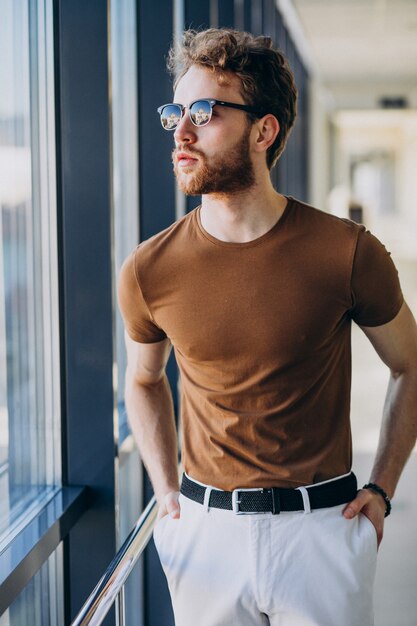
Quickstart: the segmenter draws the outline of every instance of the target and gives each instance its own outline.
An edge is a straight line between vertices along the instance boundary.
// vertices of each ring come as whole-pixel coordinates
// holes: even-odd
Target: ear
[[[269,147],[273,144],[280,130],[280,126],[276,117],[271,114],[267,114],[259,120],[254,123],[255,140],[253,146],[254,151],[259,153],[267,151]]]

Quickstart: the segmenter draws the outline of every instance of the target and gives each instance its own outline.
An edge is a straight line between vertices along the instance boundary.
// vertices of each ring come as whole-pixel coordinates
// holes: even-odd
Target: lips
[[[187,164],[191,164],[192,162],[196,162],[198,159],[187,153],[183,152],[179,152],[176,156],[176,159],[178,163],[183,165]]]

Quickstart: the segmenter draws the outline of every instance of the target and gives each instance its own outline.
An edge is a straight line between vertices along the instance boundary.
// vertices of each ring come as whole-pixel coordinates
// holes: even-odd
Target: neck
[[[256,239],[266,233],[275,225],[282,215],[288,200],[282,195],[275,191],[268,174],[268,179],[262,183],[258,182],[251,188],[232,194],[213,194],[203,195],[200,216],[203,228],[211,235],[222,241],[242,243]]]

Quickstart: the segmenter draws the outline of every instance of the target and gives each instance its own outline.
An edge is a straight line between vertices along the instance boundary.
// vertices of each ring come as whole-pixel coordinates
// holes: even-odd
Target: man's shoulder
[[[164,229],[144,240],[137,246],[136,251],[137,255],[144,259],[149,255],[151,256],[158,255],[166,251],[172,252],[172,248],[181,247],[190,237],[194,229],[195,211],[198,209],[193,209],[191,212],[180,218]]]
[[[345,236],[351,239],[356,239],[359,232],[365,228],[362,224],[359,224],[347,218],[343,218],[316,207],[298,199],[292,198],[298,212],[306,229],[317,229],[324,234]]]

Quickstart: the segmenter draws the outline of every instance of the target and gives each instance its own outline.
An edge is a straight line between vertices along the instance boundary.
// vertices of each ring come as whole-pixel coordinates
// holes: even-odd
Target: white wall
[[[335,128],[334,143],[335,184],[331,195],[338,198],[340,208],[341,188],[349,193],[350,178],[349,165],[352,158],[380,153],[392,154],[395,165],[395,204],[392,214],[383,213],[377,197],[373,200],[372,195],[368,196],[364,204],[365,217],[364,222],[387,246],[399,258],[417,258],[417,177],[415,173],[417,169],[417,111],[387,111],[378,110],[374,111],[341,111],[333,115],[333,123]],[[332,211],[341,214],[337,209],[334,204]]]
[[[330,115],[333,109],[333,103],[330,95],[317,80],[313,78],[310,82],[310,115],[309,126],[310,130],[309,145],[309,202],[314,206],[323,210],[327,210],[327,199],[330,186]]]

